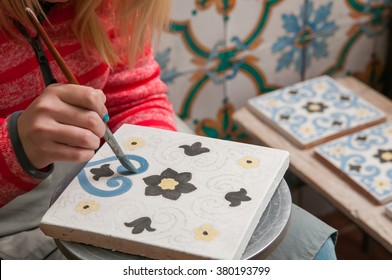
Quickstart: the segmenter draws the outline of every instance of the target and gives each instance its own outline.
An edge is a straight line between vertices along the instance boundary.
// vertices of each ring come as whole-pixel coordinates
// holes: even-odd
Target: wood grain
[[[262,144],[271,147],[286,150],[290,152],[290,170],[303,181],[324,197],[333,205],[376,240],[389,251],[392,252],[392,223],[385,213],[385,206],[375,204],[349,184],[341,176],[318,160],[314,155],[313,148],[302,150],[270,126],[262,122],[246,108],[242,107],[234,113],[233,117],[235,121],[247,131],[252,136]],[[352,77],[346,77],[337,80],[343,85],[354,91],[360,96],[382,110],[387,114],[387,120],[392,120],[392,101],[386,97],[372,89],[363,83]]]

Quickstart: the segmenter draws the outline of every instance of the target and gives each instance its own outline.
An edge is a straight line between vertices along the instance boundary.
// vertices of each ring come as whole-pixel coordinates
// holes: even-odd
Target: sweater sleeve
[[[166,86],[160,79],[160,69],[159,65],[154,58],[152,49],[150,47],[145,50],[145,56],[140,58],[132,69],[125,65],[117,66],[112,70],[103,89],[107,97],[106,105],[110,116],[109,127],[114,130],[118,129],[124,123],[160,128],[175,131],[176,129],[173,108],[168,98],[166,90]]]
[[[23,169],[18,160],[13,148],[9,134],[8,125],[9,117],[5,119],[0,119],[0,207],[2,207],[18,196],[27,192],[31,190],[40,183],[44,179],[38,179],[31,176],[26,172]]]

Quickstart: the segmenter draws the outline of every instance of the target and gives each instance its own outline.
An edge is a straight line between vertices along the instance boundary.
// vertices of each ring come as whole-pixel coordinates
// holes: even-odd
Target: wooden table
[[[333,171],[324,165],[315,157],[313,148],[302,150],[290,142],[275,130],[266,124],[262,122],[245,107],[242,107],[234,113],[233,117],[236,122],[246,130],[248,134],[252,136],[262,144],[271,147],[289,151],[290,153],[290,170],[305,183],[319,193],[357,225],[389,251],[392,252],[392,220],[385,215],[385,206],[375,204],[369,200],[354,187]],[[338,81],[381,109],[387,114],[387,121],[392,120],[392,101],[361,82],[352,77],[346,77],[338,80]]]

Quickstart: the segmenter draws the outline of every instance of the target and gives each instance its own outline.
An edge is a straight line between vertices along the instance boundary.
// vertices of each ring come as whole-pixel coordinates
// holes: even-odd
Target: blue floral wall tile
[[[325,39],[322,34],[316,36],[324,39],[325,46],[324,51],[307,56],[306,63],[307,67],[306,72],[306,78],[310,78],[324,74],[332,75],[335,77],[340,77],[349,74],[353,75],[372,86],[377,86],[376,80],[380,80],[382,76],[382,72],[385,65],[387,44],[386,40],[388,33],[387,27],[388,17],[385,12],[389,1],[332,1],[325,0],[321,1],[317,1],[317,5],[331,8],[329,9],[324,8],[324,11],[334,24],[335,30],[331,29],[332,35]],[[316,2],[312,4],[309,2],[309,7],[316,7]]]

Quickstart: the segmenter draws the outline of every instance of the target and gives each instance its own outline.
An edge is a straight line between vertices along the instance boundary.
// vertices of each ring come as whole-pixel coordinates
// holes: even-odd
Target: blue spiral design
[[[127,155],[127,158],[139,162],[140,166],[137,170],[137,173],[133,173],[129,172],[126,168],[121,165],[117,168],[117,172],[122,176],[113,177],[107,180],[106,184],[109,188],[109,190],[100,189],[91,184],[87,177],[86,172],[85,173],[86,168],[101,165],[105,163],[118,160],[115,156],[108,158],[88,163],[81,171],[77,176],[77,177],[82,188],[88,193],[95,196],[102,197],[112,197],[120,195],[130,190],[133,184],[131,180],[127,177],[137,175],[143,173],[148,169],[149,165],[147,161],[143,158],[139,156],[133,155]]]

